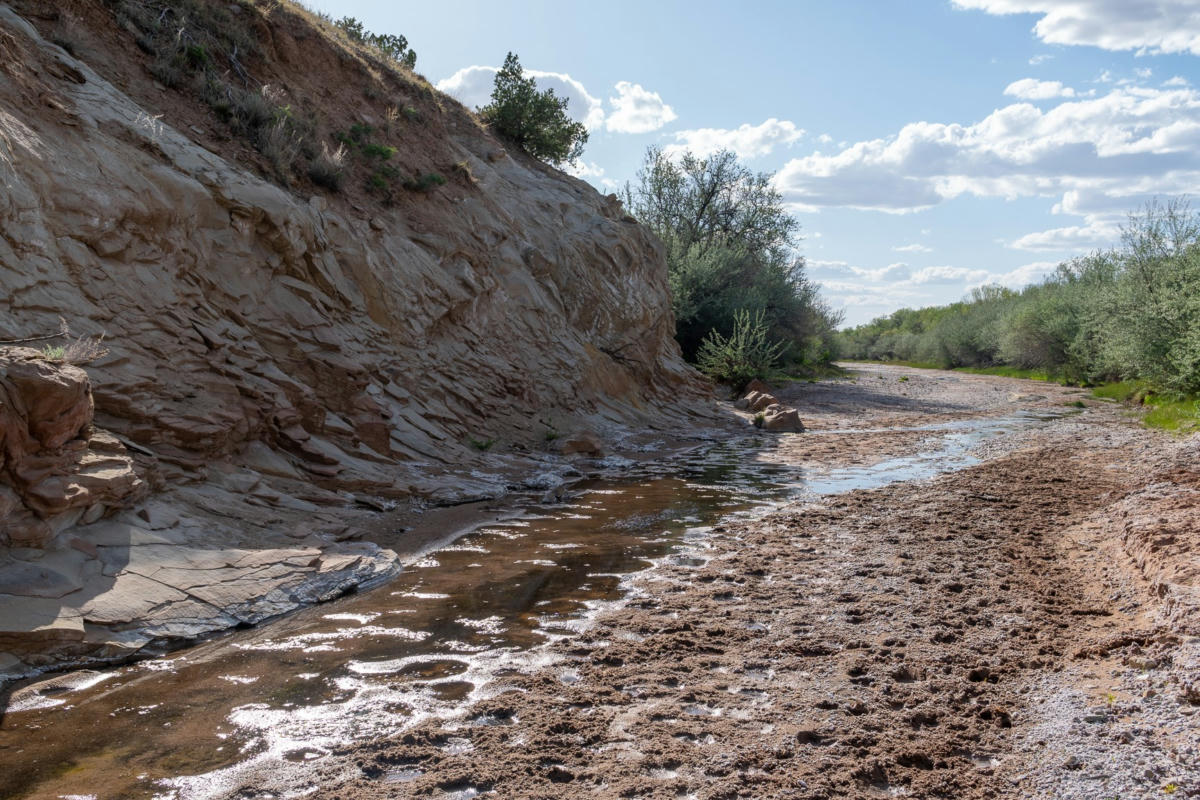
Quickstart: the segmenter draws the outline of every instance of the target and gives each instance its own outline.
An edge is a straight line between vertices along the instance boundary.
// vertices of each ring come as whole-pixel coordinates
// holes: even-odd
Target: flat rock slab
[[[29,560],[9,558],[0,567],[0,680],[30,674],[60,658],[120,659],[155,641],[192,639],[243,623],[253,624],[308,604],[334,598],[350,588],[391,574],[399,564],[394,552],[363,543],[329,543],[327,547],[215,547],[200,538],[219,541],[220,537],[203,528],[150,531],[126,522],[107,522],[81,529],[96,555],[72,546],[69,537],[59,550],[22,552]]]

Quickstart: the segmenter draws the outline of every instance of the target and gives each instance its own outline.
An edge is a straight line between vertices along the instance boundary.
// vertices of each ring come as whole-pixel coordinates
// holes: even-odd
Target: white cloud
[[[932,266],[921,269],[911,274],[909,282],[915,285],[920,285],[934,283],[940,284],[970,282],[985,280],[989,274],[986,270],[951,266]]]
[[[609,103],[613,110],[609,114],[605,124],[607,129],[614,132],[635,134],[651,132],[660,128],[678,117],[672,108],[664,102],[659,94],[645,89],[640,85],[621,80],[614,86],[618,96],[609,98]]]
[[[1075,252],[1102,249],[1115,243],[1120,235],[1120,226],[1108,219],[1098,219],[1084,225],[1062,227],[1026,234],[1013,241],[1010,246],[1016,249],[1038,252]]]
[[[1027,78],[1010,83],[1004,90],[1005,95],[1027,100],[1044,100],[1075,96],[1075,90],[1064,86],[1060,81],[1043,81],[1031,78]]]
[[[1113,51],[1131,50],[1152,53],[1191,53],[1200,56],[1200,5],[1192,0],[1031,0],[953,0],[954,4],[963,9],[976,9],[997,15],[1028,13],[1041,15],[1033,30],[1040,40],[1050,44],[1087,45]]]
[[[992,284],[998,284],[1014,289],[1019,289],[1031,284],[1040,282],[1055,271],[1060,262],[1054,261],[1040,261],[1026,264],[1004,273],[990,273],[987,278],[982,281],[977,285]]]
[[[590,129],[596,129],[604,122],[604,116],[601,100],[590,95],[580,82],[563,73],[556,73],[525,69],[526,76],[535,78],[539,89],[553,89],[558,96],[568,98],[567,111],[572,118],[583,123]],[[436,88],[460,101],[466,106],[473,109],[484,106],[489,102],[498,68],[489,66],[471,66],[459,70],[451,76],[437,83]]]
[[[896,252],[927,253],[932,252],[932,248],[919,243],[915,243],[906,245],[893,247],[892,250]]]
[[[1134,71],[1138,78],[1145,79],[1149,79],[1153,74],[1153,70],[1150,68],[1135,68]]]
[[[805,135],[805,131],[789,121],[772,118],[756,126],[744,124],[734,129],[724,129],[708,128],[682,131],[675,133],[676,144],[668,145],[665,149],[669,155],[689,151],[698,156],[708,155],[723,149],[731,150],[744,159],[765,156],[778,146],[793,144]]]
[[[1049,54],[1039,54],[1032,57],[1028,60],[1029,65],[1034,66],[1040,65],[1054,58],[1054,56]]]
[[[602,179],[605,173],[604,169],[600,166],[593,162],[587,162],[580,160],[575,163],[566,165],[564,169],[567,173],[575,177],[583,179]]]
[[[890,281],[905,281],[912,275],[908,264],[901,262],[893,263],[881,268],[869,269],[850,265],[844,261],[832,260],[828,261],[809,259],[805,262],[807,269],[815,275],[819,274],[841,278],[856,278],[856,282],[843,284],[859,289],[863,287],[863,281],[875,284]],[[833,281],[833,283],[841,285],[845,282]]]
[[[1180,76],[1175,76],[1163,82],[1163,87],[1185,87],[1189,85],[1189,82],[1184,78]]]
[[[1064,196],[1073,190],[1100,194],[1131,207],[1130,200],[1149,192],[1168,195],[1192,192],[1200,182],[1200,92],[1190,88],[1119,87],[1100,97],[1069,100],[1046,110],[1024,102],[1002,107],[973,125],[913,122],[891,137],[859,142],[829,156],[819,153],[789,161],[778,173],[775,182],[787,202],[801,211],[833,206],[906,213],[922,210],[963,194],[1004,198]]]

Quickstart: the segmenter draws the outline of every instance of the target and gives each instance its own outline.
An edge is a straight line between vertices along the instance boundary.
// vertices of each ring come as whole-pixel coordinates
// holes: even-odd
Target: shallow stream
[[[0,798],[71,798],[153,797],[176,800],[226,796],[238,790],[249,773],[274,775],[278,784],[296,789],[268,796],[303,796],[307,767],[346,743],[387,736],[433,714],[463,726],[494,722],[471,716],[471,705],[502,685],[505,674],[551,666],[565,683],[573,680],[569,662],[559,662],[546,644],[586,629],[591,616],[620,604],[632,590],[628,577],[662,559],[702,564],[709,526],[731,515],[761,515],[786,502],[931,476],[975,464],[971,450],[987,439],[1054,419],[1056,414],[1018,414],[926,426],[920,452],[863,466],[808,473],[761,457],[776,439],[758,436],[710,447],[624,477],[577,486],[572,498],[557,506],[534,506],[517,519],[480,528],[414,562],[389,583],[250,630],[235,632],[175,653],[110,670],[77,672],[12,693],[0,725]],[[865,431],[830,431],[805,436],[862,436]],[[403,770],[382,779],[405,781]]]

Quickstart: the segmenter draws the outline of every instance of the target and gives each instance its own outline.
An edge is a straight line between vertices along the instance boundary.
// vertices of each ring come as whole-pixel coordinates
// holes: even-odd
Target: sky
[[[755,171],[768,172],[801,227],[800,253],[827,301],[853,326],[898,309],[957,301],[979,284],[998,283],[1015,288],[1040,280],[1064,260],[1118,244],[1123,223],[1149,201],[1196,193],[1200,176],[1200,0],[762,0],[737,4],[690,0],[584,2],[439,0],[435,3],[311,0],[306,4],[336,17],[355,16],[374,32],[404,34],[418,54],[417,72],[471,108],[487,103],[495,71],[511,50],[540,84],[570,98],[569,112],[589,127],[589,143],[573,172],[607,194],[634,179],[651,144],[671,152],[731,149]]]

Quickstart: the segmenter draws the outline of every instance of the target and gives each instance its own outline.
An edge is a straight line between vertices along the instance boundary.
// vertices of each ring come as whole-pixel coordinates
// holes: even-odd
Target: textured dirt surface
[[[462,723],[427,722],[394,739],[346,750],[362,776],[343,784],[344,761],[331,764],[317,794],[332,797],[470,796],[482,791],[505,797],[759,798],[764,797],[1128,797],[1200,794],[1194,688],[1196,642],[1186,634],[1188,613],[1161,601],[1163,574],[1188,570],[1150,569],[1135,561],[1114,519],[1128,494],[1178,472],[1196,448],[1137,429],[1111,407],[1095,404],[1078,417],[992,445],[984,463],[925,482],[901,483],[786,509],[759,522],[718,526],[697,561],[644,572],[629,606],[557,646],[566,663],[507,680]],[[902,416],[908,424],[1025,405],[1046,409],[1078,395],[1062,388],[938,373],[910,377],[898,394],[900,371],[878,367],[841,386],[793,387],[791,401],[802,406],[805,392],[849,395],[858,406],[838,405],[827,426],[883,427]],[[817,439],[797,436],[797,458]],[[1171,562],[1196,559],[1176,545]]]

